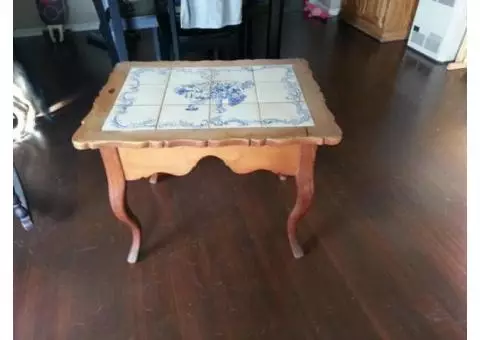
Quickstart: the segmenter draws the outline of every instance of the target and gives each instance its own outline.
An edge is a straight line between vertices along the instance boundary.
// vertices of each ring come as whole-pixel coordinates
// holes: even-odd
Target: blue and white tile
[[[165,91],[165,86],[161,85],[160,86],[152,85],[144,85],[146,86],[132,87],[124,86],[124,87],[119,94],[116,100],[115,105],[125,105],[129,106],[144,105],[161,105]]]
[[[165,95],[164,104],[173,105],[199,105],[203,104],[208,105],[210,102],[210,82],[203,82],[205,83],[193,84],[177,84],[169,83]]]
[[[199,68],[193,67],[191,68],[176,68],[172,69],[171,76],[170,74],[169,84],[182,84],[180,85],[188,84],[192,84],[210,82],[212,77],[211,69],[207,68]]]
[[[247,81],[254,81],[253,76],[252,67],[217,67],[212,69],[212,81],[240,81],[242,82]]]
[[[256,86],[259,103],[274,103],[291,102],[300,101],[304,100],[301,90],[297,83],[293,82],[268,82],[263,83],[257,81]]]
[[[225,111],[221,113],[217,113],[215,104],[211,104],[210,118],[209,121],[210,128],[248,128],[261,127],[259,110],[258,108],[258,104],[248,103],[246,104],[241,104],[234,106],[230,107]]]
[[[114,106],[104,123],[102,130],[105,131],[127,131],[150,130],[154,130],[160,113],[160,106]]]
[[[314,122],[311,116],[308,108],[304,102],[296,102],[292,103],[259,103],[261,122],[263,127],[291,127],[314,126]]]
[[[198,105],[192,108],[186,105],[164,105],[161,110],[160,117],[157,125],[157,129],[201,129],[208,128],[209,109],[209,105]]]
[[[210,98],[210,103],[215,105],[217,113],[221,113],[230,107],[245,103],[258,103],[255,86],[252,81],[246,80],[248,81],[216,81],[211,83]]]
[[[275,82],[288,81],[297,82],[297,81],[292,65],[257,65],[253,66],[253,70],[254,76],[256,82]]]
[[[170,73],[170,69],[168,68],[147,67],[141,68],[134,68],[136,67],[130,69],[129,73],[125,81],[125,84],[130,86],[151,85],[166,85],[169,79]]]

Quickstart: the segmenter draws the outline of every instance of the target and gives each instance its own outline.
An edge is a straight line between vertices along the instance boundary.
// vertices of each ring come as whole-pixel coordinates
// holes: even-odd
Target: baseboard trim
[[[41,27],[30,28],[18,29],[14,29],[13,33],[13,37],[15,38],[35,36],[41,36],[46,28],[46,26]],[[90,23],[73,24],[69,24],[65,25],[65,28],[74,31],[82,31],[97,30],[99,26],[99,22],[88,22]]]

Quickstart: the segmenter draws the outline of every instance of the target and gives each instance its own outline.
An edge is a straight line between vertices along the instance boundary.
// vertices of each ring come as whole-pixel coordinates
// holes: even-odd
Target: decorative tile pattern
[[[176,68],[172,69],[169,84],[195,84],[209,82],[212,80],[212,73],[211,69],[207,68],[200,68],[191,67],[187,68]]]
[[[257,65],[252,67],[253,71],[256,82],[283,82],[285,81],[298,83],[292,66],[293,65]]]
[[[104,131],[125,131],[148,130],[155,129],[160,111],[161,107],[159,106],[114,106],[110,114],[105,121],[103,128]]]
[[[150,68],[132,68],[129,73],[124,83],[128,86],[151,85],[166,85],[169,79],[170,75],[170,69],[148,67]]]
[[[258,103],[274,103],[293,102],[297,102],[304,101],[303,96],[299,87],[292,83],[284,82],[271,82],[273,83],[265,82],[257,82],[256,87],[257,87]]]
[[[157,125],[157,129],[195,129],[208,128],[209,109],[209,105],[197,105],[195,110],[188,110],[185,105],[164,105],[160,113],[160,117]]]
[[[280,127],[303,126],[313,126],[314,124],[309,112],[308,108],[304,102],[293,102],[289,103],[263,103],[259,104],[262,127]]]
[[[165,105],[174,104],[178,104],[189,105],[190,108],[200,104],[209,104],[210,100],[210,82],[203,82],[205,83],[189,84],[169,84],[167,88],[165,97],[164,102]]]
[[[211,83],[210,96],[211,102],[214,106],[215,114],[220,114],[226,112],[230,109],[232,109],[237,105],[244,103],[257,103],[257,97],[255,89],[254,82],[250,80],[245,81],[215,81]]]
[[[129,73],[112,109],[103,126],[103,131],[120,131],[170,129],[238,128],[313,126],[314,123],[291,65],[261,65],[244,67],[223,67],[201,68],[197,67],[175,68],[132,68]]]
[[[162,105],[164,92],[165,92],[165,86],[161,85],[160,86],[154,85],[143,85],[139,86],[132,86],[122,89],[117,99],[116,105],[124,105],[129,107],[134,106],[157,105]]]
[[[211,128],[217,128],[240,127],[246,128],[261,127],[260,115],[259,108],[257,103],[244,103],[234,106],[223,112],[217,113],[216,106],[215,104],[211,104],[211,109],[210,113],[209,126]]]
[[[242,82],[247,81],[253,81],[253,71],[251,67],[217,67],[211,69],[212,73],[212,81],[238,81]]]

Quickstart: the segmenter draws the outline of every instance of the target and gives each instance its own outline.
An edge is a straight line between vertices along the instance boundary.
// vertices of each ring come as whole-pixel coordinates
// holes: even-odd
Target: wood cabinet
[[[418,0],[343,0],[341,15],[345,21],[373,37],[383,42],[397,40],[403,40],[407,38],[414,15]]]

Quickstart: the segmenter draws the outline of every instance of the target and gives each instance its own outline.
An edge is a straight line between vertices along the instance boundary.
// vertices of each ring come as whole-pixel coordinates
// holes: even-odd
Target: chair
[[[252,58],[251,44],[252,40],[252,15],[255,3],[267,3],[268,7],[267,39],[266,44],[266,58],[279,58],[280,51],[281,34],[284,0],[278,0],[277,13],[273,12],[273,0],[245,0],[242,9],[242,24],[218,29],[181,29],[179,22],[179,16],[180,0],[146,0],[154,3],[147,12],[137,16],[139,11],[132,11],[133,15],[129,14],[128,8],[133,8],[137,2],[122,0],[93,0],[100,22],[99,30],[105,42],[99,42],[97,38],[91,37],[89,42],[98,44],[102,47],[107,49],[113,64],[129,60],[124,34],[126,29],[151,29],[153,34],[153,44],[157,60],[166,59],[172,59],[179,60],[183,51],[194,48],[210,48],[214,59],[219,58],[219,47],[226,47],[231,48],[235,41],[239,54],[239,58]],[[274,26],[276,26],[273,53],[271,53],[271,46],[272,20],[273,16],[277,18]],[[152,7],[157,12],[153,15]]]
[[[280,58],[281,40],[285,0],[243,0],[242,13],[242,24],[235,26],[231,26],[215,30],[203,29],[181,29],[179,24],[180,0],[157,0],[157,15],[161,28],[162,32],[170,37],[172,51],[175,60],[179,60],[182,48],[182,45],[208,45],[218,47],[231,47],[233,42],[237,41],[241,58],[252,59],[252,21],[254,16],[260,11],[256,11],[263,7],[267,8],[267,29],[265,49],[265,58]],[[218,50],[214,48],[213,53],[214,59],[218,58]],[[158,5],[163,2],[163,7]]]
[[[148,6],[143,5],[146,3],[152,3],[151,9],[155,9],[154,0],[140,1],[133,2],[122,0],[92,0],[100,22],[99,30],[104,42],[100,42],[96,37],[91,36],[88,42],[106,47],[113,64],[123,61],[129,61],[128,52],[124,35],[124,31],[130,30],[151,29],[153,36],[152,43],[157,61],[162,59],[159,41],[158,29],[159,27],[154,10],[149,10]],[[139,12],[139,5],[143,6]]]
[[[241,58],[248,54],[247,48],[249,44],[246,40],[248,36],[247,32],[248,10],[253,0],[244,0],[244,4],[242,8],[242,24],[216,29],[182,29],[180,26],[180,0],[157,0],[157,20],[160,24],[160,30],[168,38],[170,54],[173,55],[173,60],[180,60],[184,52],[191,50],[197,51],[204,49],[211,53],[212,59],[218,59],[221,51],[230,50],[234,47],[239,53]]]

